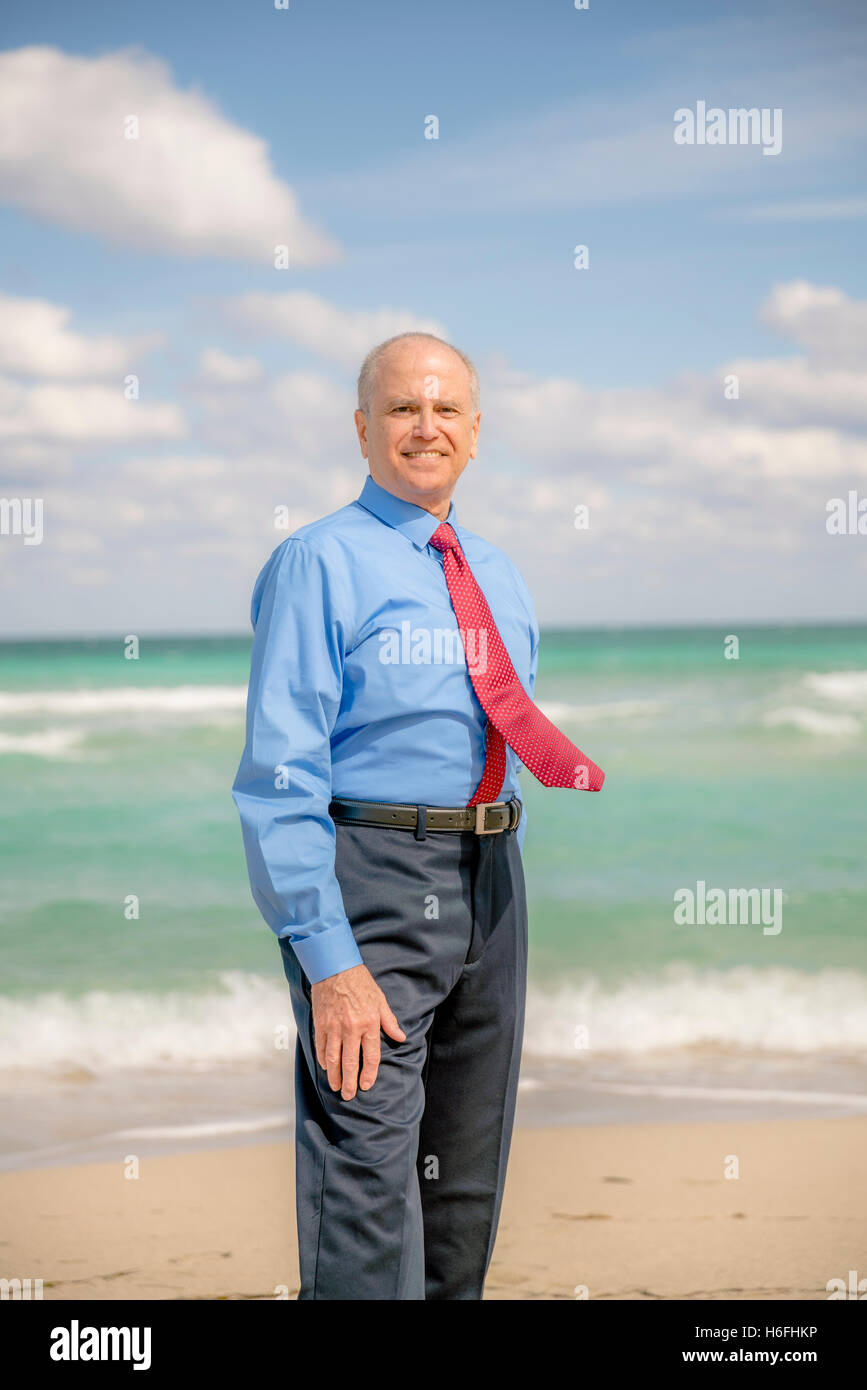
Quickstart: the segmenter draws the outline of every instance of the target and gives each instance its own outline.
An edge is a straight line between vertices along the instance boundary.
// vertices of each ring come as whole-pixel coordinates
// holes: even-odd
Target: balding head
[[[395,345],[403,343],[410,339],[423,340],[447,349],[461,361],[466,369],[469,377],[471,407],[474,414],[479,412],[479,383],[477,371],[471,359],[458,348],[433,334],[418,332],[405,332],[385,340],[370,350],[364,360],[358,378],[358,408],[369,414],[378,368]]]

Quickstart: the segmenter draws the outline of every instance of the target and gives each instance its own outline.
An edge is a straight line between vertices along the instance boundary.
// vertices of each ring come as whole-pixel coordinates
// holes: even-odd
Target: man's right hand
[[[320,1066],[327,1070],[329,1084],[334,1091],[340,1090],[343,1099],[348,1100],[355,1096],[358,1083],[363,1091],[369,1089],[376,1079],[381,1056],[380,1029],[396,1041],[403,1042],[406,1036],[388,1005],[385,995],[365,965],[360,964],[315,983],[311,988],[316,1055]],[[359,1079],[359,1051],[364,1057]]]

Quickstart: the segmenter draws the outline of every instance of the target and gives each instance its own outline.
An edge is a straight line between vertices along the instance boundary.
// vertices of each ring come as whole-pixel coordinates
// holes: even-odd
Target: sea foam
[[[762,721],[766,727],[786,726],[795,728],[802,732],[818,736],[850,736],[859,734],[861,726],[859,720],[851,714],[840,712],[829,712],[802,706],[786,706],[768,712]]]
[[[236,711],[245,709],[247,690],[246,685],[202,685],[189,684],[169,687],[153,687],[137,686],[56,690],[0,691],[0,717],[42,714],[77,716],[99,715],[116,712],[128,713],[199,714],[220,711]]]
[[[751,967],[700,971],[689,965],[668,965],[662,972],[609,986],[588,975],[550,990],[535,984],[529,989],[524,1046],[527,1056],[573,1059],[588,1055],[633,1056],[658,1051],[722,1048],[760,1054],[840,1055],[867,1049],[867,977],[851,970],[826,970],[813,974],[786,968],[758,969]],[[232,970],[218,975],[215,987],[205,992],[98,991],[73,998],[59,993],[0,999],[0,1053],[3,1072],[44,1071],[80,1079],[132,1069],[208,1070],[230,1064],[264,1065],[284,1055],[295,1034],[287,988],[279,979]]]

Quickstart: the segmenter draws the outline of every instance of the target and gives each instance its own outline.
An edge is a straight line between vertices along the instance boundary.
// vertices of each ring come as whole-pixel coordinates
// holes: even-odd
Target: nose
[[[439,429],[432,403],[426,403],[421,405],[414,429],[414,434],[426,440],[434,439],[439,434]]]

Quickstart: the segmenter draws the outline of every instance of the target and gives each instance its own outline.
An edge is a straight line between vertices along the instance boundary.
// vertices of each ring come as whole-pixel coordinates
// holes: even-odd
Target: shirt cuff
[[[362,958],[348,921],[335,927],[316,932],[299,941],[290,941],[297,958],[310,983],[314,984],[326,978],[363,963]]]

